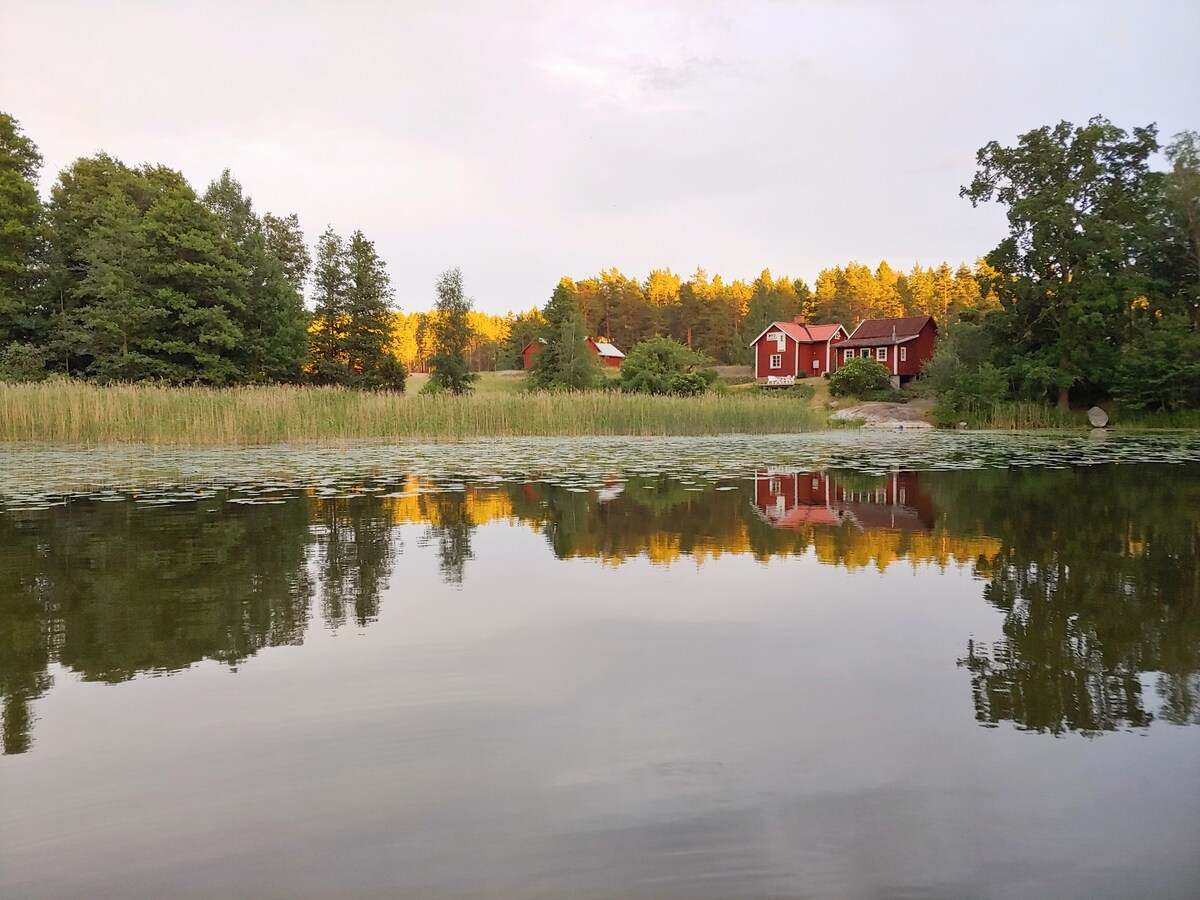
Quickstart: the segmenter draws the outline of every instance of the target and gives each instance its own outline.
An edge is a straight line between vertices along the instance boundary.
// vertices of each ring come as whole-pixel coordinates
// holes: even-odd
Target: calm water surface
[[[797,438],[487,442],[457,446],[165,453],[27,448],[0,452],[0,673],[4,756],[0,758],[0,897],[835,898],[1189,898],[1200,896],[1200,447],[1200,439],[840,433]]]

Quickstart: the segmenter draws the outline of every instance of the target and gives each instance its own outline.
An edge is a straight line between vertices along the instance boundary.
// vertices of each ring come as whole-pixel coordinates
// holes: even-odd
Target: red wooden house
[[[598,339],[587,338],[586,342],[589,347],[600,359],[602,365],[611,368],[618,368],[625,356],[622,352],[609,342]],[[538,339],[526,345],[522,351],[523,369],[528,370],[532,368],[534,357],[545,348],[547,342],[543,339]]]
[[[937,324],[930,315],[863,320],[845,342],[838,344],[836,369],[855,357],[871,357],[887,368],[892,377],[893,386],[898,387],[920,374],[924,364],[932,356],[937,338]]]
[[[837,362],[835,348],[848,337],[842,325],[809,325],[803,317],[798,317],[792,322],[773,322],[751,342],[754,352],[756,378],[770,384],[791,385],[797,377],[818,376],[832,371]]]

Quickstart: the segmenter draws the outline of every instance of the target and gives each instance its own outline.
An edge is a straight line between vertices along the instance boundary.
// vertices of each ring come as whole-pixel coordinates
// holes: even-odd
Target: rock
[[[1110,420],[1107,414],[1101,407],[1093,406],[1087,413],[1089,421],[1094,428],[1105,428]]]
[[[874,428],[923,429],[932,427],[918,408],[903,404],[873,401],[846,408],[832,415],[831,418],[837,420],[862,420],[865,427]]]

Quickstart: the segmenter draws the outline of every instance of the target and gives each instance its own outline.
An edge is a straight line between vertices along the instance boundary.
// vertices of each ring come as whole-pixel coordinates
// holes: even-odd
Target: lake
[[[29,447],[0,450],[0,689],[4,708],[0,787],[0,897],[833,898],[1189,898],[1200,894],[1200,437],[932,434],[852,432],[758,438],[485,441],[459,445],[219,451],[81,450]]]

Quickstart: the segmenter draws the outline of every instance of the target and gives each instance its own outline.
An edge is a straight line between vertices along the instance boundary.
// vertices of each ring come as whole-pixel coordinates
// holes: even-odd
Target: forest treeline
[[[56,372],[103,382],[148,380],[210,384],[297,382],[385,387],[402,383],[404,370],[426,371],[434,354],[437,311],[398,310],[386,266],[363,231],[343,236],[327,228],[310,247],[295,213],[260,212],[228,169],[199,193],[175,170],[159,165],[130,166],[104,153],[78,159],[58,175],[44,203],[38,193],[41,153],[11,116],[0,113],[0,369],[15,379]],[[805,314],[814,320],[855,322],[867,316],[927,312],[943,317],[965,309],[994,307],[996,298],[979,287],[992,273],[985,264],[894,269],[884,261],[873,267],[854,262],[822,271],[814,286],[765,270],[753,281],[728,281],[699,269],[688,278],[663,268],[638,279],[614,269],[564,283],[590,334],[607,337],[626,349],[649,337],[666,334],[723,364],[749,360],[748,342],[771,321]],[[548,330],[538,305],[502,316],[469,311],[468,365],[475,370],[519,367],[521,348]]]
[[[199,194],[178,171],[159,165],[130,166],[104,153],[77,160],[59,174],[44,203],[38,191],[41,155],[13,118],[0,112],[0,379],[31,380],[57,373],[104,382],[147,380],[218,385],[280,382],[402,389],[406,371],[433,369],[440,379],[468,370],[518,368],[521,349],[534,338],[558,339],[547,315],[569,304],[586,334],[607,338],[627,352],[649,337],[666,336],[719,364],[747,363],[750,341],[772,321],[804,315],[814,322],[839,322],[851,328],[864,318],[929,313],[941,326],[939,349],[924,379],[943,398],[941,416],[952,421],[1005,399],[1057,400],[1059,407],[1114,398],[1133,408],[1173,410],[1200,406],[1200,135],[1184,131],[1163,148],[1153,125],[1126,131],[1098,116],[1080,127],[1064,122],[1025,133],[1010,147],[992,141],[978,152],[976,177],[958,193],[973,204],[998,202],[1008,214],[1009,235],[975,264],[897,267],[854,262],[821,270],[814,284],[763,270],[755,280],[728,280],[699,268],[688,278],[664,268],[635,277],[613,269],[543,287],[526,311],[499,316],[474,311],[457,269],[443,274],[435,308],[420,300],[399,308],[385,264],[363,231],[343,236],[327,228],[310,248],[295,213],[258,212],[240,183],[226,170]],[[438,309],[457,309],[453,326]],[[437,345],[453,335],[454,353]],[[1164,154],[1167,170],[1151,168]]]

